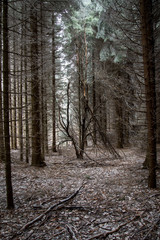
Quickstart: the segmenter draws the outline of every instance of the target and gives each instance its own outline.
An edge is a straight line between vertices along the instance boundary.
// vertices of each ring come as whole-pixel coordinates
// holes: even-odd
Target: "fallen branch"
[[[20,235],[24,232],[23,231],[27,230],[30,226],[43,219],[43,218],[48,219],[47,217],[49,214],[53,209],[56,210],[62,208],[63,208],[64,204],[68,203],[69,202],[74,198],[75,198],[77,194],[78,194],[81,189],[83,185],[77,190],[77,191],[70,196],[68,198],[64,199],[48,208],[45,212],[35,218],[31,221],[26,224],[20,229],[18,233],[14,234],[14,236],[10,239],[13,239],[19,235]]]
[[[67,225],[67,229],[71,237],[71,239],[75,240],[79,240],[76,238],[76,236],[72,229],[69,225]]]
[[[148,237],[157,227],[160,221],[160,216],[157,221],[153,224],[152,225],[151,227],[145,236],[142,240],[144,240],[148,239]]]
[[[102,233],[96,235],[88,239],[88,240],[99,239],[104,239],[108,236],[118,231],[124,226],[135,220],[141,216],[136,216],[127,222],[120,225],[116,228],[110,231],[109,231]]]
[[[53,237],[56,237],[65,233],[66,231],[67,230],[63,230],[53,235]]]

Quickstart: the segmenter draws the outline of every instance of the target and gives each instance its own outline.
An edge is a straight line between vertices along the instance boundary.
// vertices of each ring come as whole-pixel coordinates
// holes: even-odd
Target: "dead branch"
[[[63,230],[53,235],[53,237],[56,237],[65,233],[65,230]]]
[[[96,209],[94,208],[89,207],[77,206],[65,206],[64,209],[72,211],[78,210],[79,211],[88,211],[90,212]]]
[[[68,203],[76,197],[76,196],[79,192],[83,186],[82,184],[81,187],[74,193],[70,196],[51,206],[43,213],[35,218],[31,221],[26,224],[20,229],[18,233],[14,234],[14,236],[10,239],[13,239],[19,235],[20,235],[26,230],[34,224],[39,221],[42,220],[43,223],[43,219],[48,219],[48,217],[49,213],[53,210],[57,210],[63,208],[64,204]]]
[[[153,224],[152,225],[149,230],[145,236],[142,240],[144,240],[148,239],[148,237],[151,233],[152,232],[156,229],[160,221],[160,216],[157,221]]]
[[[141,216],[136,216],[130,220],[129,221],[124,223],[120,225],[116,228],[110,231],[109,231],[102,233],[96,235],[88,239],[88,240],[99,239],[104,239],[108,236],[118,231],[124,226],[130,223],[140,217]]]
[[[66,225],[67,227],[67,229],[71,237],[71,239],[75,240],[79,240],[77,239],[75,234],[70,226],[71,225]]]
[[[94,116],[92,109],[88,106],[89,111],[93,117],[93,119],[96,123],[98,127],[98,131],[100,135],[101,139],[102,142],[106,149],[108,149],[111,154],[116,158],[120,158],[120,155],[119,154],[112,145],[110,141],[109,140],[108,136],[104,133],[98,120],[96,117],[97,116]]]

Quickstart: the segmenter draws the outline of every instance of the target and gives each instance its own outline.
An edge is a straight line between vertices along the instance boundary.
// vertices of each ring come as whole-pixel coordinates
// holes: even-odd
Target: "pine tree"
[[[11,172],[11,164],[10,145],[10,140],[9,121],[9,56],[8,49],[9,51],[8,26],[8,0],[4,0],[3,3],[3,87],[4,95],[3,93],[4,111],[4,125],[5,145],[5,155],[6,175],[6,180],[7,200],[7,208],[10,209],[14,208],[13,195],[12,185]]]
[[[148,153],[149,171],[148,186],[151,188],[156,188],[156,163],[157,159],[156,144],[156,100],[155,79],[155,63],[154,46],[154,42],[153,25],[152,0],[140,0],[141,25],[142,39],[143,54],[144,74],[145,83],[146,97],[147,120],[148,140],[148,149],[147,155]]]
[[[3,112],[2,108],[3,110],[2,99],[2,70],[1,72],[2,68],[2,64],[1,66],[2,60],[2,31],[1,27],[2,23],[2,2],[0,2],[0,144],[1,142],[0,147],[0,162],[5,160],[4,151],[4,136],[3,119]]]
[[[32,110],[32,165],[35,166],[43,166],[45,165],[44,160],[44,156],[42,156],[41,142],[41,138],[40,117],[40,84],[38,70],[38,39],[37,18],[37,9],[38,5],[36,2],[33,7],[32,5],[30,11],[30,16],[31,38],[31,75],[32,73],[31,80],[31,90]]]
[[[52,103],[52,151],[55,152],[56,152],[56,96],[55,98],[56,94],[56,58],[55,41],[55,17],[53,12],[52,17],[52,29],[53,27],[52,34],[52,100],[53,98]]]

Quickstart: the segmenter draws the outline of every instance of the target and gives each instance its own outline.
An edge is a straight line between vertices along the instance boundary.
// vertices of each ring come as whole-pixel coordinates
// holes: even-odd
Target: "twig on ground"
[[[20,235],[32,225],[37,222],[43,219],[44,217],[44,219],[48,219],[48,217],[47,217],[52,210],[55,209],[57,210],[63,208],[64,204],[68,203],[69,202],[74,198],[76,197],[76,196],[79,192],[83,186],[83,184],[77,191],[70,196],[68,198],[64,199],[48,208],[45,212],[35,218],[31,221],[26,224],[20,229],[18,233],[15,233],[13,237],[10,239],[13,239],[19,235]]]
[[[65,206],[64,209],[72,211],[76,210],[81,211],[90,211],[90,212],[96,209],[90,207],[76,206]]]
[[[66,225],[67,227],[67,229],[71,237],[71,239],[76,240],[78,240],[75,234],[70,225]]]
[[[156,229],[158,224],[159,224],[160,220],[160,215],[158,219],[152,226],[151,226],[149,230],[145,236],[142,240],[146,240],[153,230]]]
[[[67,230],[63,230],[53,235],[53,237],[56,237],[65,233],[66,231]]]
[[[109,231],[102,233],[96,235],[88,239],[88,240],[99,239],[104,239],[108,236],[118,231],[124,226],[130,223],[140,217],[141,216],[136,216],[130,220],[129,221],[124,223],[120,225],[116,228],[110,231]]]
[[[27,240],[31,237],[34,232],[33,229],[25,239],[26,240]]]
[[[78,228],[78,232],[79,231],[83,228],[89,226],[94,222],[96,221],[96,218],[91,221],[83,224]]]

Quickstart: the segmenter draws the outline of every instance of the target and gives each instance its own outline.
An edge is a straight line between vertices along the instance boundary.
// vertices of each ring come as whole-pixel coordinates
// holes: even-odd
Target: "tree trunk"
[[[13,121],[13,112],[12,107],[13,109],[12,100],[12,94],[10,93],[9,96],[9,119],[10,125],[9,123],[10,129],[10,146],[12,150],[13,148],[13,141],[14,143],[13,138],[14,133],[13,129],[14,131],[13,126],[14,122]],[[11,82],[10,81],[9,88],[9,92],[12,92],[11,91],[12,88],[11,87]]]
[[[27,74],[27,60],[26,57],[24,61],[25,75],[25,131],[26,129],[25,138],[25,148],[26,148],[25,150],[26,162],[29,163],[29,151],[30,147],[29,138],[29,124],[28,109],[28,94],[27,96],[28,90]],[[26,56],[27,51],[26,47],[25,45],[24,53]]]
[[[19,70],[15,68],[17,67],[16,64],[16,41],[15,32],[13,32],[13,84],[14,88],[13,105],[13,116],[14,124],[13,129],[14,127],[13,138],[13,149],[17,149],[17,108],[16,110],[17,106],[17,86],[16,82],[17,84],[16,69],[17,71]],[[15,11],[13,11],[13,16],[15,19]],[[16,27],[14,29],[16,32]]]
[[[56,58],[55,53],[55,17],[53,12],[52,17],[52,29],[53,27],[52,36],[52,100],[53,98],[52,107],[52,135],[53,133],[52,138],[52,151],[54,152],[58,151],[56,149],[56,113],[55,115],[56,109],[56,97],[55,99],[56,88],[55,83],[56,85],[55,73],[56,75],[55,66],[55,56]]]
[[[129,118],[129,114],[130,116],[129,111],[127,108],[125,111],[124,122],[126,123],[124,125],[124,129],[125,139],[124,139],[126,147],[127,146],[129,146],[129,142],[130,132],[129,125],[130,127]]]
[[[13,116],[14,122],[14,126],[13,141],[14,139],[13,149],[17,149],[17,113],[16,109],[17,105],[17,96],[16,92],[17,88],[16,83],[17,80],[15,75],[16,73],[15,64],[16,66],[15,59],[15,53],[14,56],[14,75],[13,79],[14,83],[13,82],[14,86],[14,92],[13,103],[14,101],[13,106],[14,109],[13,112],[14,118]]]
[[[40,100],[41,98],[41,138],[42,150],[42,154],[45,155],[45,122],[44,113],[45,115],[44,100],[45,96],[44,95],[44,63],[43,54],[44,50],[43,35],[43,20],[44,22],[43,13],[43,5],[41,1],[40,11],[41,23],[40,29],[41,35],[41,43],[40,48],[41,48],[40,52],[41,64],[41,86],[40,88],[41,92],[40,90],[41,95]]]
[[[8,39],[8,0],[3,0],[3,87],[4,95],[3,93],[4,109],[4,124],[5,144],[5,158],[6,170],[6,180],[7,200],[7,208],[10,209],[14,208],[13,195],[12,185],[11,170],[11,165],[10,146],[10,141],[9,122],[9,66],[8,68],[9,63],[8,50],[9,50]]]
[[[45,86],[45,90],[44,88],[45,92],[45,100],[43,101],[45,101],[44,105],[45,109],[44,116],[44,127],[45,125],[44,134],[45,146],[45,150],[47,154],[49,150],[48,145],[48,123],[47,108],[48,110],[47,101],[47,95],[46,84]]]
[[[23,100],[22,96],[23,92],[23,77],[24,63],[23,59],[24,49],[24,45],[23,41],[24,35],[24,28],[22,24],[21,35],[21,47],[20,51],[21,55],[20,64],[20,76],[19,93],[19,135],[20,151],[20,161],[23,161],[24,156],[23,155],[23,151],[24,147],[23,142]],[[22,20],[24,23],[24,6],[22,6]]]
[[[30,146],[29,131],[29,124],[28,103],[29,105],[28,100],[28,86],[27,69],[27,57],[25,57],[24,60],[24,65],[25,81],[25,151],[26,163],[29,163]],[[27,56],[27,45],[26,38],[27,36],[26,31],[26,27],[27,23],[25,21],[24,32],[24,55]],[[25,3],[25,13],[27,12],[27,7]],[[25,19],[27,15],[25,14]]]
[[[0,162],[5,160],[4,151],[4,135],[3,118],[3,112],[2,108],[3,110],[2,99],[2,81],[1,77],[2,75],[1,70],[2,64],[1,66],[2,60],[2,33],[1,25],[2,21],[2,3],[0,0],[0,144],[1,142],[0,147]]]
[[[106,100],[103,100],[103,117],[104,121],[103,119],[103,126],[104,132],[106,135],[107,131],[107,105]]]
[[[40,114],[40,101],[39,90],[40,90],[38,74],[38,42],[37,21],[37,10],[35,5],[31,7],[31,13],[30,17],[31,23],[30,22],[31,32],[31,37],[32,35],[31,44],[31,91],[32,111],[32,165],[35,166],[43,166],[45,165],[44,160],[44,156],[42,156],[41,147],[41,141]]]
[[[92,95],[93,94],[92,98],[93,110],[93,115],[95,118],[96,114],[96,89],[95,74],[95,57],[94,50],[92,50],[92,93],[93,91]],[[95,146],[97,144],[96,127],[96,123],[97,122],[93,121],[93,142]]]
[[[116,124],[117,140],[117,148],[123,148],[124,142],[124,133],[123,118],[123,106],[122,99],[116,99],[115,102],[116,119]]]
[[[23,61],[21,57],[21,71],[20,69],[21,75],[19,79],[19,85],[18,94],[19,92],[18,97],[18,101],[19,105],[18,103],[19,111],[18,109],[19,120],[18,118],[19,122],[19,139],[20,155],[20,161],[23,161],[23,129],[22,114],[22,106],[23,108],[22,103],[22,74],[23,68],[22,64],[23,65],[22,61]],[[21,50],[21,56],[22,54],[22,48]]]
[[[148,187],[151,188],[156,188],[156,161],[157,157],[156,144],[156,101],[155,80],[155,67],[154,46],[153,28],[152,9],[152,0],[140,0],[141,25],[143,55],[144,72],[145,88],[146,100],[147,118],[148,142],[147,147],[148,145],[148,154],[149,170]]]
[[[81,122],[82,114],[81,93],[82,84],[81,81],[81,58],[79,50],[79,46],[77,46],[77,65],[78,81],[78,131],[79,129],[78,134],[79,142],[79,146],[81,146],[82,138],[81,139],[82,134],[80,133],[82,133]],[[77,158],[81,158],[78,156],[77,154]]]

